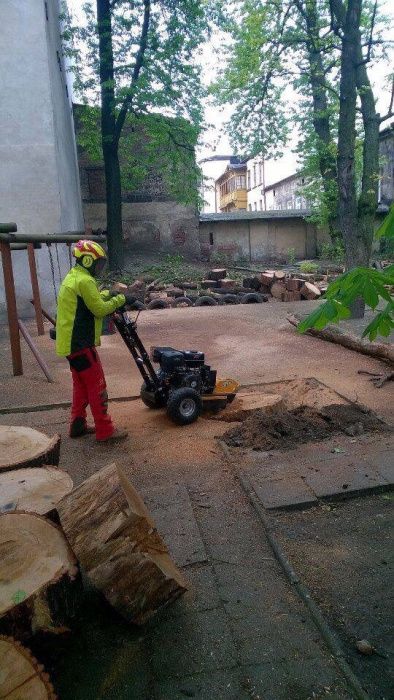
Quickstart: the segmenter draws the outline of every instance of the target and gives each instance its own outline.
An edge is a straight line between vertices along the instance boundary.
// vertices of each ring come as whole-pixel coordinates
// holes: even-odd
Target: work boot
[[[78,417],[73,420],[70,427],[69,436],[72,438],[78,438],[83,436],[89,434],[95,433],[95,428],[87,425],[86,420],[81,417]]]
[[[110,444],[116,443],[125,440],[128,436],[128,431],[124,429],[115,429],[114,431],[109,437],[102,439],[97,440],[97,442],[101,443]]]

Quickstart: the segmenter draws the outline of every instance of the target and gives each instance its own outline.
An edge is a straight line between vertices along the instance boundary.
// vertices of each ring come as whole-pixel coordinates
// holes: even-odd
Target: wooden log
[[[113,464],[96,473],[64,498],[57,506],[62,527],[89,580],[96,587],[127,621],[137,624],[142,624],[155,614],[157,610],[185,592],[186,584],[181,574],[171,560],[167,550],[143,501],[121,470]]]
[[[57,697],[55,693],[49,677],[42,666],[26,647],[12,637],[4,636],[0,636],[0,698],[11,700],[56,700]]]
[[[305,298],[305,299],[312,300],[319,298],[321,296],[321,292],[319,288],[315,285],[309,282],[305,282],[301,288],[300,290],[301,294],[301,296]]]
[[[23,426],[6,426],[0,426],[0,472],[4,471],[29,467],[38,467],[42,465],[57,465],[59,461],[60,446],[61,438],[58,434],[51,438],[45,434],[34,429]]]
[[[394,348],[392,344],[378,343],[374,341],[372,342],[358,337],[337,327],[329,326],[322,330],[310,329],[306,333],[343,346],[347,348],[366,355],[387,361],[394,365]],[[286,317],[292,325],[297,327],[301,320],[294,315]]]
[[[61,529],[51,521],[40,515],[21,511],[0,514],[0,632],[21,639],[27,638],[39,631],[48,631],[57,632],[64,629],[74,611],[79,590],[77,561]]]
[[[73,487],[73,482],[70,476],[63,470],[50,466],[43,466],[39,468],[26,468],[4,472],[0,472],[0,513],[21,510],[46,515],[55,509],[57,504]]]
[[[274,283],[271,287],[271,294],[273,297],[281,300],[283,295],[286,291],[286,289],[285,285],[281,282],[274,282]]]
[[[236,281],[229,278],[223,278],[225,279],[221,279],[220,284],[221,284],[221,288],[229,289],[233,289],[236,285]]]
[[[227,273],[226,269],[222,268],[216,268],[211,270],[210,271],[208,277],[213,280],[221,280],[227,277]]]
[[[303,285],[304,281],[300,279],[296,278],[288,278],[286,281],[286,287],[288,291],[299,291]]]
[[[275,280],[280,280],[280,281],[285,279],[286,275],[285,271],[281,270],[275,270],[274,275]]]
[[[270,287],[274,282],[275,281],[274,272],[268,271],[270,272],[265,272],[260,275],[260,280],[262,285],[266,287]]]
[[[217,280],[209,279],[204,279],[206,280],[202,280],[200,284],[201,288],[204,289],[214,288],[218,286],[218,282]]]

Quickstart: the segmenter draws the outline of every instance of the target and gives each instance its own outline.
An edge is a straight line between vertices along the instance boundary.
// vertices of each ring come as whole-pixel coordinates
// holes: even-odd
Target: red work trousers
[[[104,440],[113,434],[114,428],[111,418],[108,414],[108,397],[105,378],[101,362],[95,347],[89,347],[74,353],[68,357],[73,381],[73,393],[71,417],[71,423],[77,418],[81,418],[86,422],[86,409],[89,404],[94,420],[97,440]]]

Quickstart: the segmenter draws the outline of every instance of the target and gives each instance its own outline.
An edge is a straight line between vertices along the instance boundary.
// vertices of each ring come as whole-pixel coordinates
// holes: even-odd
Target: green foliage
[[[319,270],[319,266],[318,264],[311,261],[304,261],[300,263],[300,268],[301,272],[308,274],[309,273],[313,274],[317,272]]]
[[[394,327],[394,299],[386,287],[394,284],[394,264],[384,270],[380,271],[370,268],[356,268],[344,274],[330,284],[325,295],[326,301],[307,317],[298,327],[299,332],[303,333],[310,328],[322,329],[329,323],[339,323],[341,319],[348,318],[350,314],[350,307],[357,298],[363,298],[367,306],[375,311],[382,300],[387,303],[385,308],[377,313],[372,321],[363,332],[363,337],[368,336],[371,341],[379,335],[387,337]]]
[[[289,265],[294,265],[296,260],[296,253],[295,248],[291,247],[289,247],[286,252],[286,260]]]
[[[344,262],[344,250],[343,245],[341,241],[338,241],[334,243],[325,242],[320,245],[319,254],[319,258],[325,260],[330,260],[340,264]]]
[[[184,257],[179,254],[166,254],[161,263],[145,267],[142,274],[148,275],[162,283],[169,284],[177,280],[186,280],[195,281],[201,279],[201,269],[185,262]]]
[[[115,0],[111,5],[112,40],[114,56],[114,97],[113,112],[117,118],[123,105],[127,105],[128,115],[120,136],[119,147],[123,188],[132,191],[138,189],[149,176],[153,166],[159,167],[166,189],[176,200],[186,204],[199,205],[198,192],[201,174],[195,163],[194,151],[200,135],[203,121],[202,100],[204,93],[200,78],[201,71],[198,62],[199,48],[206,36],[209,17],[205,0],[151,0],[150,5],[150,17],[143,62],[136,81],[133,76],[140,48],[144,13],[144,0]],[[100,128],[100,67],[98,49],[98,32],[95,1],[87,0],[77,18],[63,9],[64,39],[74,75],[74,89],[79,101],[93,109],[85,111],[80,123],[79,143],[93,160],[102,161],[102,152]]]

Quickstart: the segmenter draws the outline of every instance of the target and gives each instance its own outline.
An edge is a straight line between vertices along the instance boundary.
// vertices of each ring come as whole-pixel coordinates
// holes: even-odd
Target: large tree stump
[[[125,619],[136,624],[143,624],[161,607],[174,600],[186,590],[186,584],[181,574],[171,560],[167,550],[143,501],[120,469],[113,464],[95,474],[64,498],[58,505],[58,512],[63,529],[88,578]]]
[[[44,464],[53,465],[57,465],[59,461],[60,445],[61,438],[59,434],[51,438],[45,434],[34,429],[22,426],[8,426],[2,425],[0,428],[0,471],[3,471],[28,467],[37,467]]]
[[[28,649],[24,647],[12,637],[0,636],[0,698],[7,700],[56,700],[56,696],[48,675],[44,670],[43,666],[38,662]]]
[[[0,514],[0,632],[11,635],[19,639],[27,638],[39,631],[48,631],[57,632],[67,624],[74,611],[78,590],[77,579],[78,569],[75,557],[61,529],[52,522],[37,514],[16,511]]]
[[[44,466],[40,468],[26,468],[13,471],[0,472],[0,513],[9,512],[15,510],[21,510],[46,515],[52,511],[63,497],[73,489],[73,482],[70,476],[64,471],[52,466]]]

